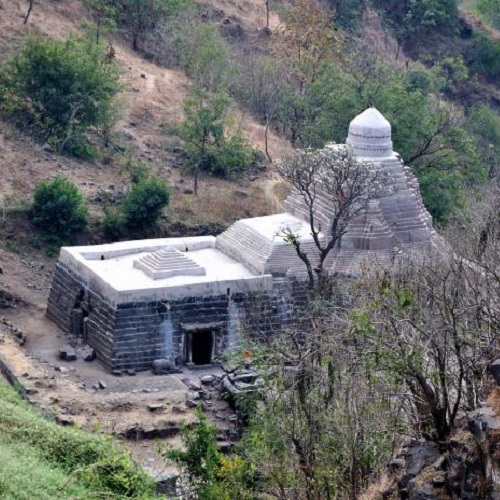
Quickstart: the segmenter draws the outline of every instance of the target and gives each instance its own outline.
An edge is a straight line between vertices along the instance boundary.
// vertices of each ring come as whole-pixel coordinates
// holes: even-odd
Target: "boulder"
[[[148,410],[151,412],[158,412],[164,408],[163,404],[157,403],[152,403],[148,404]]]
[[[96,358],[96,352],[92,347],[88,346],[86,346],[80,350],[80,354],[84,361],[89,362],[93,362]]]
[[[61,360],[68,361],[75,361],[77,358],[76,352],[74,348],[68,345],[59,348],[59,356]]]
[[[166,359],[158,359],[153,361],[152,366],[152,372],[156,375],[160,375],[169,373],[171,370],[172,366],[170,361]]]
[[[201,376],[200,380],[203,385],[210,385],[214,382],[215,378],[211,375]]]
[[[174,473],[168,472],[163,472],[155,477],[156,493],[158,495],[165,495],[168,497],[173,496],[177,496],[177,487],[178,475]]]

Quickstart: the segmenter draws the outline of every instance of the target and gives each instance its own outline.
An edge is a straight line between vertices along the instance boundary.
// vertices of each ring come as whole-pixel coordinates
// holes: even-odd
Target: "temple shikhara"
[[[47,315],[65,331],[78,337],[95,349],[98,359],[109,369],[149,370],[154,360],[165,359],[173,364],[204,365],[214,362],[225,348],[236,342],[241,329],[272,331],[292,317],[294,304],[303,301],[307,278],[304,263],[298,258],[294,247],[283,240],[283,229],[287,228],[300,238],[302,248],[313,256],[317,251],[311,236],[307,208],[300,193],[294,190],[283,204],[283,212],[275,215],[239,220],[218,236],[157,239],[121,242],[95,246],[62,248],[56,269],[48,302]],[[371,202],[366,211],[349,222],[347,232],[328,256],[328,271],[342,277],[356,277],[366,263],[389,265],[397,254],[412,252],[424,253],[434,244],[436,236],[430,216],[423,204],[416,178],[393,149],[390,124],[376,108],[369,108],[351,121],[345,147],[361,160],[378,164],[390,174],[391,194]],[[326,229],[331,216],[327,201],[319,199],[317,217]],[[326,149],[340,146],[330,144]]]

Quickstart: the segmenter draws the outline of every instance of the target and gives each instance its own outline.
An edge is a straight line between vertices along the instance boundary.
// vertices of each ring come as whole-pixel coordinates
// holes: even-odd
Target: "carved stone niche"
[[[210,323],[181,323],[182,335],[182,350],[185,364],[189,366],[200,366],[212,364],[217,360],[218,356],[222,350],[223,338],[223,322],[212,322]]]

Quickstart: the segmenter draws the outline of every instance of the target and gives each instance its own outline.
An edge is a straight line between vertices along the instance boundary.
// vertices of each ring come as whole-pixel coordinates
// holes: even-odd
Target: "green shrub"
[[[224,91],[212,95],[196,85],[191,88],[183,104],[185,115],[185,119],[179,127],[173,129],[181,138],[184,142],[184,148],[188,156],[188,167],[192,170],[203,170],[225,178],[233,178],[247,169],[254,159],[252,147],[239,131],[231,136],[227,135],[225,131],[229,121],[228,117],[231,101],[228,95]]]
[[[473,42],[468,54],[468,58],[472,67],[477,71],[493,79],[500,77],[500,42],[493,40],[486,32],[478,31],[474,33]]]
[[[124,217],[120,210],[107,209],[105,212],[105,217],[103,223],[104,231],[107,237],[114,241],[118,240],[123,237],[127,236],[127,230]]]
[[[121,208],[125,223],[128,228],[132,230],[142,229],[146,226],[150,226],[156,224],[165,207],[168,206],[170,199],[170,191],[165,182],[159,179],[143,179],[133,185],[131,190],[124,200]]]
[[[118,81],[119,74],[116,64],[107,58],[105,49],[102,45],[73,38],[63,41],[46,41],[40,38],[30,37],[20,52],[3,66],[0,72],[0,112],[19,127],[41,141],[48,142],[60,153],[67,153],[84,158],[92,157],[96,152],[91,136],[96,132],[104,135],[110,128],[115,118],[113,98],[120,88]]]
[[[207,151],[207,163],[203,167],[215,175],[230,179],[239,176],[247,170],[254,158],[253,150],[241,133],[237,133],[229,138],[226,137]]]
[[[35,190],[34,200],[31,211],[31,217],[33,222],[46,236],[49,241],[53,243],[63,243],[68,242],[75,233],[82,230],[86,227],[88,214],[83,197],[76,186],[70,181],[64,178],[58,177],[52,181],[39,184]]]

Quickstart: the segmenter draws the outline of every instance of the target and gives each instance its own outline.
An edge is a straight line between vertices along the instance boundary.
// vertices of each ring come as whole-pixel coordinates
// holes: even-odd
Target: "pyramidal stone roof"
[[[344,275],[358,275],[368,259],[384,265],[390,265],[394,255],[404,253],[425,254],[437,237],[432,225],[432,218],[423,204],[417,179],[393,149],[390,123],[376,108],[371,107],[354,118],[350,124],[346,144],[361,161],[367,161],[378,165],[390,174],[391,194],[371,202],[367,210],[349,222],[348,229],[337,248],[333,249],[325,264],[332,272]],[[283,204],[283,213],[279,215],[240,220],[217,238],[217,248],[240,261],[255,272],[273,274],[283,272],[288,275],[299,275],[305,271],[303,263],[295,256],[293,247],[284,244],[282,233],[286,226],[301,227],[293,232],[300,237],[303,251],[307,251],[314,264],[316,249],[310,233],[308,208],[301,193],[294,189]],[[315,204],[316,219],[321,228],[329,228],[333,215],[327,193],[317,193]],[[327,145],[325,149],[344,147],[340,145]],[[320,233],[320,240],[326,237]]]

